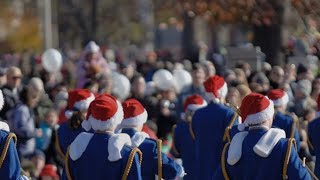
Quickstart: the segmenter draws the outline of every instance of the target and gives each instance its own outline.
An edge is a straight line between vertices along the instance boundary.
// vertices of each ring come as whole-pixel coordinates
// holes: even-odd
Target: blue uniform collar
[[[122,133],[126,133],[127,134],[131,137],[135,135],[137,131],[133,128],[123,128],[122,131]]]

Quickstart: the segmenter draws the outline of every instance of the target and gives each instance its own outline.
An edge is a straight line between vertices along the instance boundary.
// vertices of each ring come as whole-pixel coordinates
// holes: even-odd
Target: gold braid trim
[[[132,162],[133,164],[135,154],[138,153],[138,154],[140,158],[140,166],[142,162],[142,153],[138,148],[134,148],[134,150],[133,148],[129,156],[126,167],[124,173],[122,177],[122,180],[126,180],[130,172],[131,166],[132,168]]]
[[[4,160],[6,156],[7,152],[8,151],[11,139],[13,139],[13,140],[16,146],[17,139],[16,135],[13,133],[9,133],[8,137],[7,138],[2,152],[0,158],[0,168],[2,167]]]
[[[174,137],[176,126],[175,124],[172,129],[172,140],[173,138],[172,143],[172,149],[176,155],[179,155],[180,154],[176,148],[174,141],[175,143]]]
[[[55,146],[58,153],[63,159],[66,159],[66,156],[63,152],[60,145],[58,133],[58,128],[55,132]]]
[[[162,178],[162,155],[161,157],[162,153],[162,142],[161,140],[157,140],[157,148],[158,164],[158,180],[161,180]]]
[[[292,146],[293,145],[295,144],[295,139],[293,138],[289,138],[288,140],[288,144],[285,158],[283,166],[283,172],[282,176],[283,180],[284,180],[288,179],[287,174],[288,165],[290,158],[290,157]]]
[[[65,158],[65,167],[67,178],[68,180],[72,180],[71,174],[69,166],[69,155],[70,147],[68,147],[67,152]]]
[[[227,139],[227,142],[231,142],[230,131],[230,130],[232,127],[234,123],[236,118],[237,118],[238,114],[235,112],[229,124],[225,129],[225,130],[223,138],[223,142],[225,142]]]
[[[230,180],[230,179],[227,173],[225,160],[225,156],[227,148],[230,144],[230,142],[229,142],[227,143],[226,143],[223,149],[221,159],[221,166],[223,175],[225,180]]]
[[[290,115],[293,119],[293,121],[291,129],[290,138],[294,138],[294,131],[298,122],[297,116],[293,113],[290,113]]]

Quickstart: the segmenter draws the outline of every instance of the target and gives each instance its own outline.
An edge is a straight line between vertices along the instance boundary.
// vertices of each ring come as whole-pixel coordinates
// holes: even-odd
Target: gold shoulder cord
[[[191,136],[193,140],[195,140],[195,136],[192,126],[192,119],[189,123],[189,131]]]
[[[0,158],[0,169],[2,166],[7,153],[10,143],[10,142],[12,138],[16,146],[17,141],[17,138],[15,134],[13,133],[9,133],[8,137],[7,138],[2,152]]]
[[[173,150],[175,154],[179,155],[180,154],[176,148],[175,143],[174,137],[176,126],[175,124],[172,129],[172,140],[173,138],[172,143],[172,150]]]
[[[293,138],[289,138],[288,140],[288,144],[285,158],[283,168],[283,172],[282,176],[283,180],[284,180],[288,179],[287,174],[288,164],[290,159],[290,155],[293,143],[294,145],[295,143],[295,139]]]
[[[221,159],[221,166],[223,175],[225,180],[230,180],[230,179],[227,173],[225,159],[226,150],[227,148],[230,144],[230,142],[229,142],[227,143],[226,143],[223,149]]]
[[[58,153],[63,159],[66,159],[66,156],[63,152],[60,145],[58,133],[58,128],[55,132],[55,146]]]
[[[290,114],[290,115],[293,119],[293,121],[291,129],[290,138],[294,138],[294,133],[296,126],[297,122],[298,124],[297,116],[293,113]]]
[[[158,180],[161,180],[162,178],[162,155],[161,157],[162,153],[162,142],[161,140],[157,140],[157,148],[158,164]]]
[[[124,173],[122,177],[122,180],[126,180],[130,172],[131,166],[132,168],[132,162],[133,164],[135,154],[138,153],[138,154],[140,158],[140,166],[142,162],[142,153],[138,148],[134,148],[134,150],[133,148],[129,156],[126,167]]]
[[[223,141],[231,142],[230,131],[234,123],[236,118],[237,118],[238,115],[237,112],[235,112],[232,118],[232,119],[227,127],[226,126],[225,132],[223,137]]]
[[[72,180],[71,174],[69,166],[69,155],[70,147],[68,147],[67,152],[65,158],[65,167],[67,178],[68,180]]]

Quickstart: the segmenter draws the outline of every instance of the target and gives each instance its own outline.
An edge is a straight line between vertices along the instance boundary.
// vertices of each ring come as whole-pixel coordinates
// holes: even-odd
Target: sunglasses
[[[15,76],[11,78],[14,80],[22,79],[21,78],[21,76]]]

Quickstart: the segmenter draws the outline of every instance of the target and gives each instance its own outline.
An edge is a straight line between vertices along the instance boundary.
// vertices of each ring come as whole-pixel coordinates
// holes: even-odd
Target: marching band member
[[[122,103],[123,108],[124,112],[124,118],[120,125],[122,129],[122,133],[128,134],[131,138],[133,147],[139,148],[143,154],[143,159],[141,167],[142,180],[154,180],[156,174],[158,177],[158,179],[174,179],[177,177],[183,177],[184,173],[183,168],[165,155],[165,154],[161,152],[161,146],[162,148],[161,140],[156,141],[150,138],[145,132],[141,132],[143,125],[147,120],[148,115],[147,112],[141,103],[135,99],[128,99]]]
[[[207,104],[205,100],[199,95],[194,95],[188,96],[184,103],[184,112],[186,112],[182,114],[182,121],[179,122],[173,129],[173,148],[174,154],[181,158],[183,163],[183,165],[187,174],[184,178],[184,180],[196,180],[197,178],[195,175],[195,168],[196,170],[195,163],[196,159],[195,158],[195,150],[194,146],[195,146],[194,138],[195,138],[191,128],[192,128],[191,123],[192,117],[196,110],[197,110],[206,106],[207,106]]]
[[[68,105],[65,114],[68,119],[68,121],[60,125],[59,129],[56,132],[55,142],[56,144],[56,148],[62,158],[65,158],[65,155],[68,147],[77,136],[79,134],[85,130],[81,127],[81,122],[85,119],[87,110],[90,104],[95,98],[95,97],[89,90],[85,89],[76,89],[78,90],[73,90],[68,92]]]
[[[204,180],[211,179],[214,173],[220,162],[220,156],[224,145],[223,138],[225,129],[237,123],[235,120],[237,115],[232,109],[224,105],[226,94],[227,96],[227,85],[223,78],[216,75],[209,78],[204,82],[204,86],[209,97],[210,97],[211,101],[207,106],[203,108],[196,111],[192,119],[192,129],[195,136],[195,145],[196,159],[195,163],[196,167],[196,178]]]
[[[274,114],[274,107],[273,102],[263,95],[256,93],[251,93],[243,99],[240,109],[242,117],[244,121],[243,126],[248,126],[248,131],[238,132],[232,139],[231,143],[226,144],[223,150],[221,158],[221,168],[218,169],[213,179],[311,179],[310,175],[307,170],[302,164],[294,145],[294,138],[286,139],[285,136],[285,132],[281,129],[271,128]]]
[[[83,124],[85,129],[93,129],[94,133],[83,132],[78,135],[68,148],[66,161],[65,162],[66,175],[69,180],[73,179],[77,180],[100,179],[118,180],[120,179],[141,180],[140,164],[142,159],[142,152],[138,149],[129,147],[131,144],[131,138],[126,134],[114,134],[115,129],[121,122],[123,118],[123,110],[120,102],[112,96],[104,94],[97,97],[90,105],[87,113],[87,117]]]
[[[320,128],[320,117],[318,117],[312,121],[308,124],[308,138],[309,149],[311,153],[311,154],[315,155],[316,159],[314,172],[317,177],[320,177],[320,138],[319,134]],[[318,107],[318,112],[319,114],[320,106],[320,94],[317,99]]]
[[[300,139],[298,131],[296,126],[298,122],[296,122],[297,120],[296,118],[290,115],[286,114],[287,105],[289,101],[289,98],[286,92],[280,89],[274,89],[268,92],[268,98],[272,100],[274,105],[275,111],[275,116],[273,122],[273,126],[284,130],[287,138],[295,138],[297,146],[297,150],[299,151],[300,147]]]

